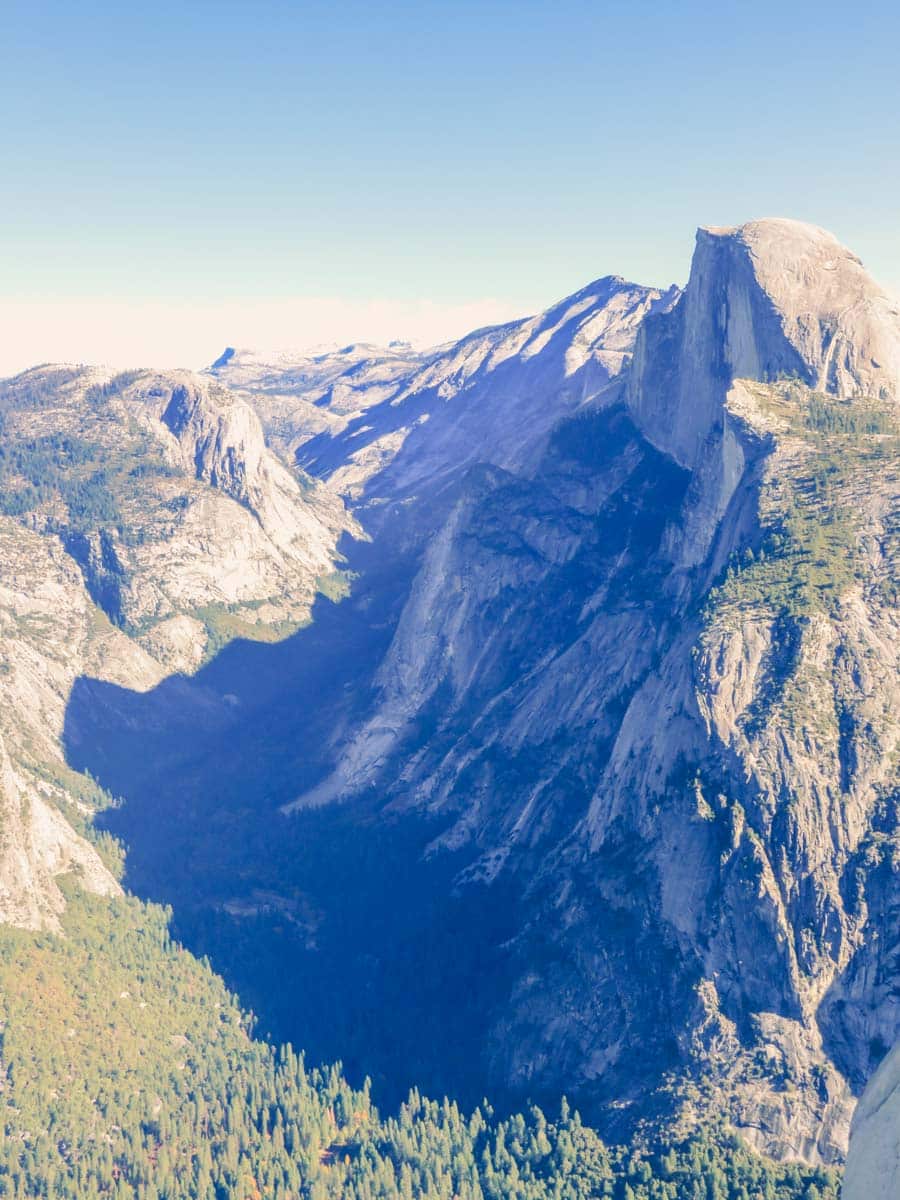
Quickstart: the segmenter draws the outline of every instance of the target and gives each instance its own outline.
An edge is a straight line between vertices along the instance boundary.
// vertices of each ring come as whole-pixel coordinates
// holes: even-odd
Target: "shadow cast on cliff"
[[[195,953],[206,957],[257,1017],[259,1032],[304,1049],[313,1060],[342,1060],[352,1078],[372,1075],[380,1101],[394,1105],[412,1084],[477,1103],[485,1089],[481,1056],[489,1010],[506,985],[501,945],[510,935],[513,903],[496,888],[487,907],[478,888],[456,897],[452,880],[467,863],[463,855],[426,856],[425,848],[440,830],[431,820],[386,815],[379,795],[287,817],[279,810],[329,770],[335,734],[367,708],[374,671],[388,644],[415,569],[415,554],[392,553],[389,563],[366,542],[342,547],[359,586],[339,605],[319,597],[311,624],[278,644],[233,641],[193,677],[171,676],[144,694],[87,677],[76,681],[68,705],[64,738],[68,764],[91,775],[118,800],[97,821],[127,846],[126,886],[140,897],[171,906],[173,934]]]
[[[342,546],[356,583],[339,605],[319,598],[310,625],[277,645],[234,641],[191,678],[175,675],[143,694],[93,679],[78,679],[68,705],[64,742],[69,764],[92,775],[121,802],[99,818],[127,846],[127,887],[142,897],[172,906],[174,933],[195,953],[205,955],[259,1018],[261,1032],[306,1050],[313,1060],[343,1060],[353,1080],[371,1073],[382,1103],[396,1103],[411,1085],[476,1104],[487,1089],[499,1103],[521,1103],[494,1040],[522,964],[515,957],[525,911],[522,894],[547,843],[567,834],[587,808],[590,779],[609,741],[598,735],[583,749],[585,777],[572,772],[542,821],[529,868],[501,872],[489,885],[467,870],[481,851],[475,841],[434,854],[427,851],[455,818],[447,807],[440,818],[411,812],[374,788],[350,801],[284,815],[283,807],[308,792],[333,769],[338,745],[372,712],[377,671],[390,644],[431,533],[458,499],[475,506],[480,517],[460,535],[485,544],[487,572],[512,569],[531,555],[542,563],[536,579],[526,571],[519,593],[510,584],[489,621],[503,629],[510,603],[519,613],[493,669],[481,664],[479,685],[443,732],[430,727],[440,713],[440,694],[407,726],[400,754],[464,736],[483,705],[527,675],[549,644],[560,648],[580,638],[586,599],[602,590],[607,606],[645,612],[653,628],[664,625],[670,603],[655,559],[669,518],[682,501],[688,476],[644,444],[620,406],[575,419],[550,440],[540,478],[527,484],[502,470],[473,465],[414,504],[373,505],[367,513],[375,540]],[[488,771],[499,800],[525,795],[540,766],[528,749]],[[519,535],[535,519],[546,536],[578,537],[572,554],[544,557]],[[534,1100],[557,1103],[561,1081],[552,1072],[520,1079]],[[590,481],[608,468],[617,486],[592,513]],[[588,495],[587,512],[568,507],[571,490]],[[528,969],[543,970],[546,947],[537,946]],[[464,773],[459,782],[461,802],[471,781]]]

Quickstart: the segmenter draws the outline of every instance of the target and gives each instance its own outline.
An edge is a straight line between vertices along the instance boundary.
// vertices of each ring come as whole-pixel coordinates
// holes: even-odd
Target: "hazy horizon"
[[[538,311],[605,273],[660,287],[686,280],[695,228],[781,214],[823,226],[860,255],[879,283],[900,294],[900,241],[896,229],[897,142],[892,55],[900,17],[886,2],[869,6],[849,37],[843,12],[805,3],[725,10],[711,23],[706,4],[693,1],[669,10],[653,6],[504,4],[342,6],[340,22],[329,5],[158,5],[152,10],[11,2],[1,20],[6,55],[0,95],[10,115],[0,139],[5,174],[0,220],[0,376],[46,360],[200,367],[228,344],[303,348],[326,342],[410,340],[420,345],[441,343],[475,327]]]

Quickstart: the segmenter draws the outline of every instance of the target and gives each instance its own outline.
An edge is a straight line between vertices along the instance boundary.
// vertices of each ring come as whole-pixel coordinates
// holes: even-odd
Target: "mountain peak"
[[[651,442],[690,468],[711,430],[721,422],[724,396],[734,378],[768,381],[784,375],[796,376],[815,389],[844,398],[896,399],[900,391],[900,307],[865,271],[860,259],[828,232],[812,224],[774,217],[731,227],[700,227],[688,284],[682,299],[668,312],[644,323],[635,352],[636,368],[628,390],[633,413]]]
[[[867,396],[883,399],[896,398],[900,389],[900,307],[868,273],[857,255],[843,245],[832,233],[812,224],[781,218],[751,221],[731,231],[698,231],[698,255],[702,238],[722,240],[732,276],[750,268],[752,281],[779,315],[783,334],[803,361],[806,382],[820,390],[848,398]]]
[[[234,357],[236,352],[234,347],[227,346],[222,353],[211,365],[211,371],[223,367],[228,364],[230,360]]]
[[[886,296],[867,273],[859,257],[841,243],[834,234],[813,224],[786,218],[755,219],[739,226],[729,227],[701,226],[697,232],[697,251],[716,246],[751,260],[763,286],[774,283],[776,292],[803,290],[813,285],[828,295],[843,293],[843,298],[851,303],[860,296],[875,293]]]
[[[771,241],[783,246],[787,240],[793,239],[817,242],[830,242],[841,245],[835,235],[821,227],[811,223],[792,218],[780,217],[755,218],[740,225],[730,226],[699,226],[697,235],[707,235],[713,237],[733,237],[749,242],[756,240]]]

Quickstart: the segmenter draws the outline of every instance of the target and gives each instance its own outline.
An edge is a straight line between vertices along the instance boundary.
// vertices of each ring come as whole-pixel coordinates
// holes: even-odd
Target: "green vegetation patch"
[[[766,608],[776,616],[800,620],[816,612],[831,612],[842,595],[865,577],[855,496],[868,490],[867,477],[900,463],[900,434],[894,414],[867,402],[840,400],[811,391],[794,382],[754,392],[762,407],[788,427],[785,437],[798,440],[796,454],[780,454],[763,483],[760,501],[762,536],[756,547],[746,547],[733,554],[720,584],[709,592],[705,609],[706,622],[729,609]]]
[[[241,638],[258,642],[274,643],[282,640],[309,624],[309,619],[293,620],[285,619],[269,623],[249,620],[247,613],[260,608],[272,601],[258,600],[235,604],[217,604],[205,606],[191,613],[206,626],[208,639],[203,658],[204,663],[210,661],[231,641]]]
[[[110,904],[84,896],[72,888],[62,937],[4,929],[0,933],[0,1004],[2,1008],[5,1085],[0,1102],[4,1136],[0,1142],[0,1195],[90,1198],[109,1195],[138,1197],[297,1195],[323,1171],[319,1161],[323,1148],[349,1136],[357,1114],[369,1111],[365,1092],[353,1092],[336,1071],[307,1073],[301,1060],[288,1050],[278,1056],[268,1045],[251,1040],[248,1020],[211,970],[169,941],[166,911],[128,898]]]
[[[349,596],[355,576],[354,572],[337,569],[327,574],[318,576],[316,580],[316,591],[332,602],[338,603]]]
[[[52,433],[37,437],[17,439],[10,431],[7,422],[0,418],[0,512],[13,517],[22,517],[58,501],[64,505],[67,517],[54,523],[69,532],[88,533],[103,527],[121,527],[123,523],[121,500],[134,492],[135,480],[149,476],[169,476],[179,473],[166,463],[156,442],[144,430],[132,430],[126,444],[113,448],[98,440],[70,433]]]

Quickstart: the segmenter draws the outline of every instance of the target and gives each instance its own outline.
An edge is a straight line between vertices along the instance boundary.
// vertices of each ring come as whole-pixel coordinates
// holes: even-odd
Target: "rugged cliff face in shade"
[[[193,671],[208,654],[234,636],[277,638],[306,621],[319,583],[338,569],[337,539],[354,525],[338,499],[286,469],[266,448],[256,414],[236,397],[188,374],[139,372],[116,376],[95,369],[39,368],[0,385],[2,423],[0,523],[0,808],[0,919],[28,927],[55,926],[63,901],[54,878],[74,870],[92,893],[112,894],[119,886],[83,835],[100,796],[95,785],[67,768],[60,743],[72,684],[82,674],[144,692],[172,671]]]
[[[373,465],[352,446],[354,434],[385,446],[378,404],[335,436],[318,435],[299,447],[299,457],[352,495],[373,529],[429,538],[387,651],[374,674],[374,703],[364,718],[334,737],[334,765],[285,807],[286,813],[377,792],[393,811],[423,812],[448,822],[429,853],[470,851],[471,860],[456,885],[514,880],[524,916],[514,944],[519,976],[496,1014],[484,1056],[493,1081],[524,1091],[553,1087],[627,1116],[679,1103],[685,1115],[722,1104],[751,1143],[781,1157],[840,1159],[856,1094],[900,1029],[885,979],[897,939],[891,862],[896,840],[898,635],[897,606],[899,313],[854,257],[822,230],[788,221],[760,221],[734,230],[701,230],[686,292],[640,298],[618,281],[602,281],[530,324],[479,334],[428,365],[387,403],[403,436]]]

